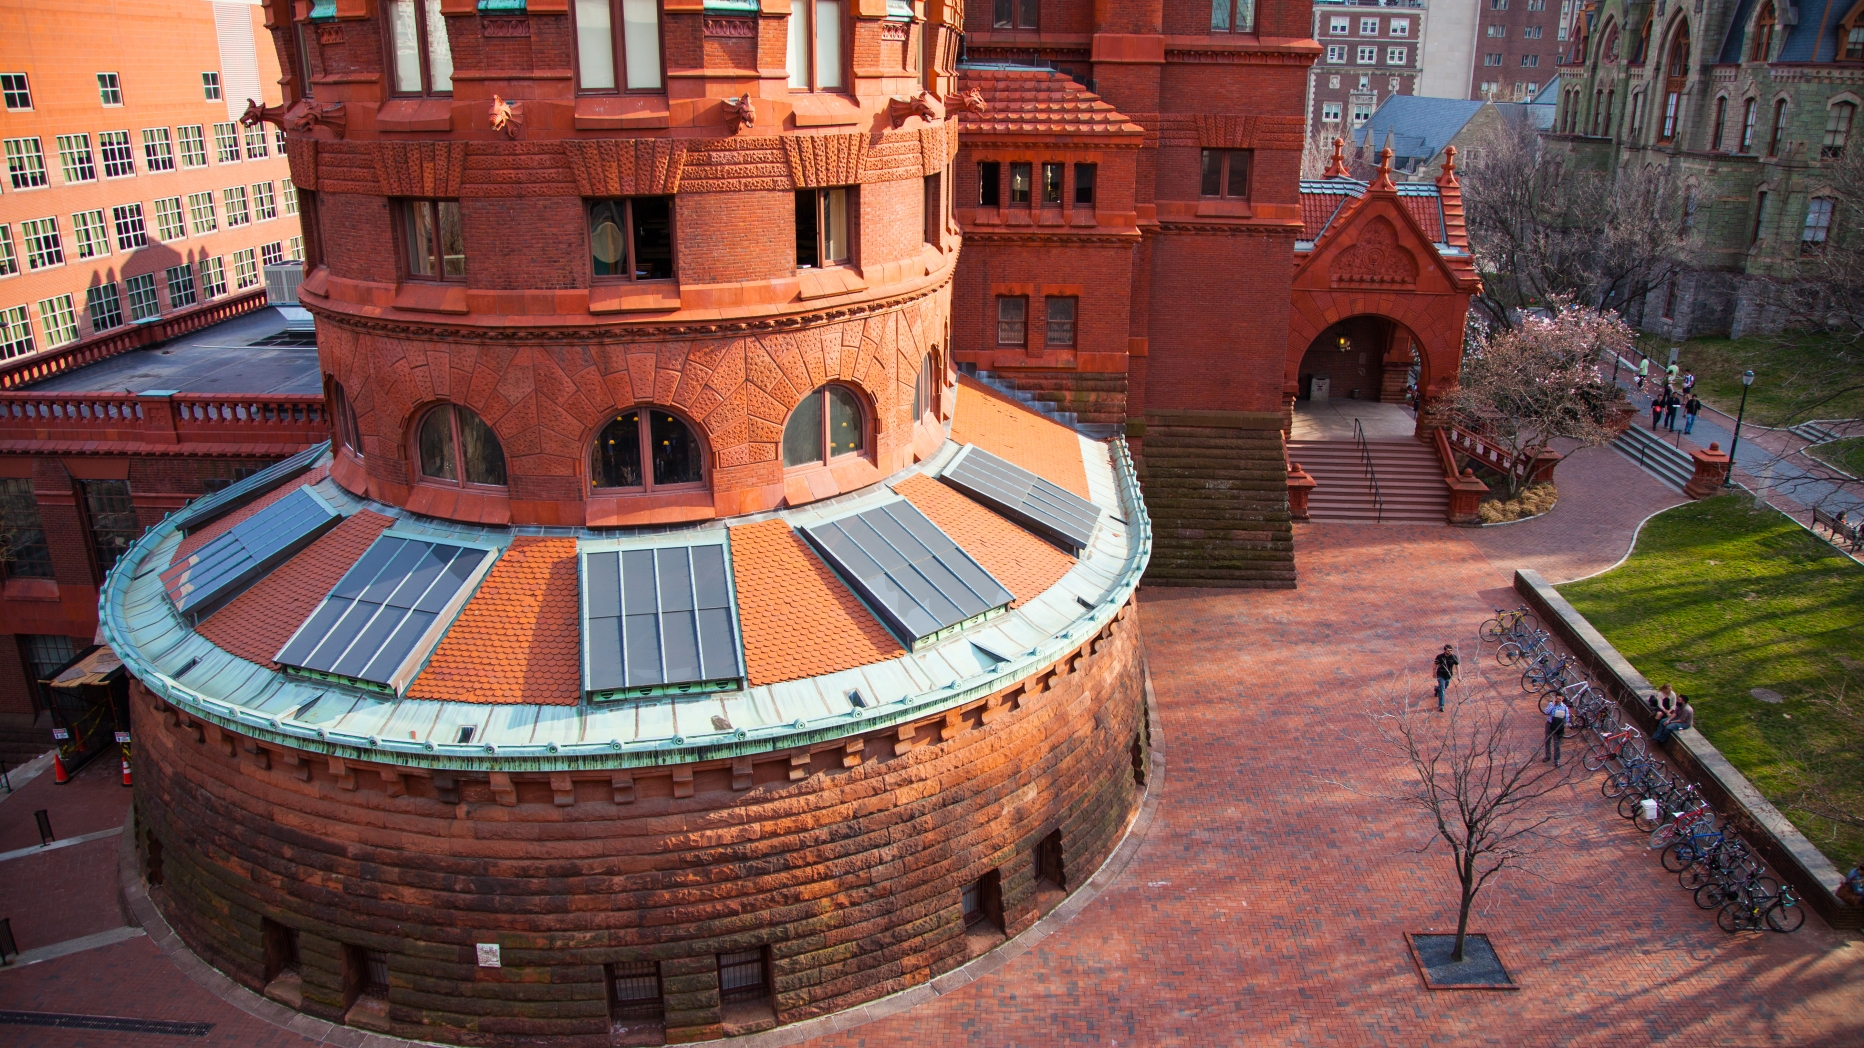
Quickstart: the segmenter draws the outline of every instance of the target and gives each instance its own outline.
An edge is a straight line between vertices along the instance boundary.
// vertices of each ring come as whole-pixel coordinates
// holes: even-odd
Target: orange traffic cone
[[[122,784],[125,788],[133,786],[131,775],[130,763],[126,758],[121,761],[122,775]]]
[[[62,761],[62,757],[55,752],[53,769],[55,777],[54,784],[64,784],[70,782],[70,777]]]

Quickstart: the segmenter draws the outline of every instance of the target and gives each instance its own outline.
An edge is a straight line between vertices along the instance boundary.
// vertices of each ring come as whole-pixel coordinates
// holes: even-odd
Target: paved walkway
[[[1404,948],[1403,932],[1453,929],[1455,881],[1443,852],[1415,853],[1427,832],[1415,817],[1363,795],[1397,772],[1368,740],[1367,707],[1395,688],[1426,689],[1427,656],[1446,641],[1473,642],[1475,624],[1512,595],[1507,583],[1518,564],[1564,579],[1607,567],[1623,555],[1637,521],[1676,497],[1612,451],[1581,451],[1561,466],[1562,503],[1541,521],[1476,531],[1404,526],[1301,525],[1295,530],[1302,588],[1292,592],[1143,591],[1141,605],[1168,763],[1155,820],[1130,866],[1073,921],[992,973],[914,1009],[813,1042],[833,1046],[1280,1044],[1355,1045],[1852,1045],[1864,1043],[1864,941],[1810,919],[1798,934],[1727,936],[1681,891],[1587,781],[1572,793],[1571,843],[1542,872],[1503,878],[1480,899],[1474,927],[1491,935],[1523,989],[1513,994],[1425,992]],[[0,973],[0,1007],[214,1021],[210,1044],[312,1045],[235,1009],[191,982],[145,937]],[[175,1038],[7,1027],[8,1045],[174,1045]],[[0,912],[36,906],[37,883],[0,880]],[[1488,701],[1525,702],[1505,690]]]
[[[1367,440],[1389,440],[1412,439],[1416,425],[1415,414],[1404,405],[1330,398],[1324,401],[1298,401],[1294,406],[1290,440],[1353,440],[1356,420]]]

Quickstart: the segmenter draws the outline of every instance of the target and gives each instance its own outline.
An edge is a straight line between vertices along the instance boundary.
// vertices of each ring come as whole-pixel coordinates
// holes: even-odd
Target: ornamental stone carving
[[[1329,270],[1330,281],[1334,286],[1349,285],[1415,285],[1418,275],[1418,266],[1414,257],[1399,243],[1396,231],[1389,219],[1381,216],[1370,221],[1357,242],[1341,251],[1334,259]]]

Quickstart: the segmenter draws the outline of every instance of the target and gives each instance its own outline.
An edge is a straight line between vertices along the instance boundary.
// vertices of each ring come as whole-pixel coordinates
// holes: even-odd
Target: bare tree
[[[1663,168],[1630,165],[1615,172],[1571,170],[1545,151],[1539,132],[1527,118],[1509,118],[1483,140],[1459,170],[1471,244],[1484,279],[1484,291],[1474,303],[1494,325],[1514,327],[1523,311],[1561,299],[1619,312],[1667,283],[1684,267],[1697,236],[1693,230],[1694,209],[1685,190]]]
[[[1556,301],[1552,314],[1529,314],[1508,329],[1492,329],[1466,351],[1456,386],[1449,398],[1449,412],[1457,425],[1477,433],[1510,454],[1512,463],[1531,463],[1557,439],[1576,440],[1586,446],[1601,446],[1614,438],[1625,394],[1599,366],[1607,353],[1629,353],[1635,342],[1634,332],[1616,315]],[[1527,471],[1510,470],[1505,479],[1507,499],[1515,498],[1528,479]]]
[[[1427,818],[1435,832],[1417,851],[1426,852],[1440,842],[1449,849],[1460,887],[1457,931],[1451,961],[1462,962],[1471,909],[1479,892],[1505,870],[1530,865],[1535,855],[1559,842],[1568,811],[1553,801],[1572,782],[1579,764],[1577,757],[1558,766],[1543,761],[1536,725],[1513,714],[1514,704],[1461,682],[1454,686],[1445,714],[1418,700],[1414,690],[1375,720],[1385,747],[1406,761],[1412,776],[1389,798]]]

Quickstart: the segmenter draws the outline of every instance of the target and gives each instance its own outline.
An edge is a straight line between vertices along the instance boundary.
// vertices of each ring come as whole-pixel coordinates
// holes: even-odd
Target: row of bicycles
[[[1790,888],[1769,874],[1757,854],[1698,794],[1698,789],[1651,752],[1639,729],[1624,720],[1624,706],[1618,695],[1587,677],[1575,657],[1560,652],[1526,607],[1498,612],[1478,629],[1483,641],[1496,645],[1496,659],[1505,667],[1521,667],[1521,686],[1543,706],[1557,693],[1571,709],[1564,737],[1585,741],[1582,765],[1589,772],[1605,772],[1600,791],[1617,803],[1618,814],[1647,836],[1649,849],[1659,852],[1660,861],[1701,908],[1715,911],[1718,926],[1730,933],[1749,930],[1795,931],[1805,923],[1805,911]]]

